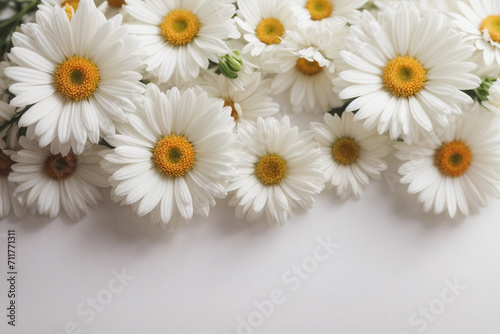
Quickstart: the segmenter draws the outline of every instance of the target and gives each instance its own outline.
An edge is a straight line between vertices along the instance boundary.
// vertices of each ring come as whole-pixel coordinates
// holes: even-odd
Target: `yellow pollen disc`
[[[67,98],[77,101],[86,99],[92,95],[96,89],[100,80],[100,77],[98,69],[94,63],[82,57],[73,56],[62,63],[58,66],[54,75],[57,90]]]
[[[0,177],[6,177],[12,172],[12,168],[11,167],[13,163],[9,156],[0,151]]]
[[[78,10],[79,0],[67,0],[63,2],[62,1],[61,5],[65,10],[66,13],[70,21],[72,18],[73,12],[76,12],[77,8]]]
[[[57,180],[63,180],[68,178],[73,175],[77,167],[77,157],[71,152],[66,156],[64,157],[60,154],[49,156],[44,164],[44,168],[50,178]]]
[[[486,28],[492,40],[498,43],[500,43],[500,16],[498,15],[493,15],[486,17],[482,22],[480,29],[482,31]]]
[[[268,44],[281,44],[281,38],[285,32],[284,28],[280,21],[274,18],[267,18],[259,22],[256,29],[256,35],[263,43]]]
[[[351,164],[355,162],[359,156],[360,148],[356,141],[349,137],[344,137],[335,141],[332,148],[332,154],[334,159],[338,162],[345,165]]]
[[[200,29],[201,25],[197,17],[191,12],[187,10],[179,10],[175,9],[168,13],[160,25],[162,35],[164,36],[167,41],[174,45],[180,46],[187,44],[192,41]]]
[[[383,81],[387,89],[395,95],[403,97],[407,97],[412,96],[419,92],[423,87],[424,83],[427,79],[425,70],[418,60],[408,56],[400,57],[402,56],[397,56],[397,57],[388,62],[383,71]]]
[[[153,160],[159,170],[164,174],[170,177],[178,177],[183,176],[193,167],[195,160],[195,152],[192,145],[183,136],[169,135],[158,141],[153,151]]]
[[[296,65],[298,70],[302,73],[306,75],[311,76],[319,73],[323,70],[323,66],[322,68],[317,61],[308,61],[307,59],[303,58],[299,58],[297,61]]]
[[[326,18],[330,16],[333,10],[333,6],[331,2],[328,0],[308,0],[306,4],[306,8],[310,14],[312,20],[321,20]]]
[[[256,174],[259,180],[266,185],[275,185],[281,183],[286,176],[288,171],[286,161],[278,154],[269,154],[262,156],[256,165],[255,170],[256,170]]]
[[[238,119],[239,117],[234,105],[234,101],[228,99],[224,101],[224,107],[231,107],[231,118],[232,116],[235,122],[239,120]]]
[[[441,174],[452,177],[457,177],[461,175],[466,172],[470,165],[472,160],[472,154],[468,146],[461,141],[457,140],[451,142],[443,144],[437,151],[435,157],[435,164],[441,173]]]
[[[121,8],[123,4],[124,5],[126,4],[125,0],[108,0],[108,6],[112,8]]]

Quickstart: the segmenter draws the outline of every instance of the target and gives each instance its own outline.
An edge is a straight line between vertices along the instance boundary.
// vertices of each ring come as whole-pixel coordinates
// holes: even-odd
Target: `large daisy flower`
[[[147,52],[144,60],[147,66],[146,70],[157,76],[160,82],[167,82],[172,76],[177,84],[195,78],[199,75],[200,68],[207,69],[209,65],[209,61],[218,62],[219,58],[230,51],[224,40],[232,38],[239,38],[240,35],[232,18],[235,13],[235,6],[227,1],[223,0],[179,0],[175,1],[163,0],[127,0],[126,11],[134,19],[129,26],[132,33],[136,34],[140,39]]]
[[[340,118],[338,115],[324,114],[324,124],[314,122],[310,124],[315,135],[315,139],[319,142],[322,155],[321,165],[323,169],[328,188],[335,187],[338,196],[346,200],[352,193],[357,200],[361,196],[363,189],[369,182],[369,178],[379,178],[381,172],[388,168],[384,158],[390,151],[389,140],[387,136],[377,134],[376,130],[366,130],[360,122],[354,122],[354,115],[350,112],[344,112]]]
[[[335,20],[340,18],[346,20],[350,23],[355,23],[360,19],[361,15],[360,11],[358,9],[362,8],[367,2],[369,0],[295,0],[298,6],[294,6],[294,11],[302,23],[306,22],[314,26],[320,26],[326,28],[330,24],[335,24]]]
[[[249,53],[253,56],[260,56],[263,52],[267,53],[278,48],[284,36],[286,31],[294,26],[294,21],[291,9],[291,5],[290,1],[276,0],[238,0],[238,15],[235,19],[244,32],[244,38],[247,42],[243,49],[243,53]]]
[[[245,85],[242,90],[235,90],[229,79],[211,72],[204,75],[200,84],[207,92],[210,96],[224,100],[224,106],[231,106],[231,115],[236,122],[243,120],[252,121],[256,121],[258,117],[263,117],[270,116],[278,112],[280,107],[269,95],[271,79],[262,79],[261,72],[255,72],[249,76],[249,80]]]
[[[337,94],[333,93],[333,85],[332,81],[334,77],[335,65],[334,61],[338,59],[340,51],[344,44],[343,40],[349,31],[344,21],[337,21],[328,29],[319,29],[312,26],[289,30],[282,44],[282,48],[275,51],[272,58],[264,62],[264,68],[274,68],[278,73],[274,79],[270,90],[276,95],[287,92],[294,112],[321,113],[328,112],[335,104],[339,104]]]
[[[259,118],[255,124],[250,122],[242,124],[238,132],[240,149],[239,153],[238,174],[231,182],[228,189],[234,192],[229,202],[229,206],[236,206],[236,216],[239,220],[246,216],[248,221],[253,221],[265,213],[268,223],[276,222],[282,226],[292,215],[292,209],[299,207],[311,207],[314,202],[313,196],[321,191],[324,186],[324,178],[318,162],[321,153],[313,139],[312,131],[299,131],[297,127],[291,127],[289,117],[284,117],[281,121],[271,118]]]
[[[405,163],[398,170],[402,176],[401,183],[409,184],[408,193],[414,194],[418,193],[418,200],[423,204],[425,211],[433,211],[436,215],[445,211],[453,218],[458,210],[466,215],[486,205],[488,196],[500,197],[500,137],[498,133],[499,122],[491,113],[479,110],[479,105],[475,104],[472,112],[460,118],[440,135],[430,135],[425,140],[411,144],[398,143],[396,156]]]
[[[453,13],[450,14],[455,18],[454,24],[456,28],[462,31],[466,34],[464,40],[472,42],[482,55],[486,65],[490,65],[495,62],[500,67],[500,2],[488,0],[470,0],[466,3],[461,1],[457,3],[458,8],[462,15]]]
[[[136,39],[128,35],[127,29],[121,26],[121,16],[117,16],[107,21],[90,0],[81,0],[77,11],[70,15],[71,21],[63,8],[57,7],[39,6],[44,9],[37,12],[37,24],[32,24],[26,29],[26,34],[14,34],[10,59],[16,66],[5,69],[6,75],[17,82],[10,86],[10,91],[17,96],[10,101],[13,106],[33,105],[23,114],[19,122],[19,126],[33,126],[41,147],[55,141],[62,143],[64,156],[72,149],[75,154],[81,153],[88,139],[93,143],[98,143],[100,135],[109,135],[115,132],[114,122],[126,122],[128,114],[136,110],[135,102],[140,101],[143,88],[140,82],[141,75],[135,71],[140,64],[140,56],[136,51],[138,44]]]
[[[25,137],[21,137],[19,141],[22,149],[11,156],[15,164],[11,165],[12,171],[8,179],[17,185],[14,194],[19,200],[24,205],[33,213],[48,215],[53,219],[63,210],[71,219],[76,220],[87,214],[89,206],[96,206],[101,197],[98,187],[107,187],[108,185],[105,174],[99,165],[101,158],[99,154],[103,147],[96,145],[87,145],[83,152],[77,155],[72,152],[65,156],[52,154],[48,147],[40,148],[37,142],[30,141]]]
[[[146,89],[145,107],[137,116],[131,117],[130,123],[120,126],[120,133],[106,140],[116,148],[104,155],[103,167],[112,174],[109,180],[112,186],[113,200],[124,205],[132,205],[133,210],[140,216],[149,214],[152,222],[175,227],[192,218],[194,213],[208,216],[210,206],[215,206],[214,197],[224,197],[226,193],[226,184],[233,171],[234,153],[233,148],[234,136],[233,131],[234,123],[230,115],[230,108],[223,108],[223,100],[211,99],[198,87],[187,89],[182,95],[176,87],[162,94],[155,85],[149,84]]]
[[[347,108],[348,111],[358,110],[354,119],[363,120],[366,128],[377,127],[380,134],[389,130],[392,138],[403,136],[407,142],[418,139],[421,132],[427,133],[438,127],[449,126],[449,115],[461,114],[460,103],[472,103],[472,99],[462,91],[475,88],[480,84],[480,78],[468,72],[475,68],[474,64],[466,61],[472,53],[472,47],[461,42],[462,36],[452,30],[446,18],[435,11],[427,12],[422,18],[415,6],[403,0],[396,11],[387,9],[379,23],[368,11],[364,11],[360,24],[351,27],[351,35],[345,39],[348,49],[341,52],[341,56],[346,63],[345,69],[334,82],[341,99],[354,99]]]

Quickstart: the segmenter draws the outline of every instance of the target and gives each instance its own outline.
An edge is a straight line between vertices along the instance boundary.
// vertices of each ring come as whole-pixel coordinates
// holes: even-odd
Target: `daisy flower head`
[[[351,24],[359,21],[361,14],[359,10],[361,8],[369,1],[367,0],[295,0],[296,4],[293,8],[297,18],[301,24],[314,25],[312,26],[327,28],[331,23],[335,24],[335,20],[341,19],[346,20]]]
[[[311,26],[295,28],[287,31],[287,35],[282,43],[282,48],[275,51],[272,58],[264,62],[264,68],[274,68],[278,73],[274,79],[271,88],[274,95],[286,93],[291,104],[294,112],[319,113],[324,113],[328,111],[339,102],[337,95],[333,91],[333,83],[335,68],[335,61],[340,58],[340,50],[344,45],[343,40],[347,35],[349,31],[344,21],[337,21],[328,29],[321,29]]]
[[[3,218],[8,215],[11,211],[19,218],[25,214],[25,208],[14,195],[15,184],[7,179],[12,172],[12,166],[15,162],[10,157],[13,151],[9,150],[8,145],[0,137],[0,218]]]
[[[243,38],[247,43],[243,49],[243,53],[250,53],[250,55],[255,57],[259,56],[263,53],[269,53],[279,48],[287,30],[291,28],[295,23],[291,9],[291,0],[238,0],[237,3],[239,10],[235,19],[239,26],[244,32]]]
[[[255,72],[249,76],[249,81],[244,86],[242,90],[235,90],[229,79],[211,72],[206,74],[202,77],[200,85],[207,92],[209,96],[224,100],[224,106],[231,107],[231,115],[237,124],[242,120],[249,121],[256,121],[258,117],[265,117],[273,115],[279,112],[280,106],[270,97],[270,91],[271,79],[262,79],[261,72]]]
[[[127,29],[121,26],[121,15],[106,21],[103,14],[97,10],[93,2],[89,0],[80,0],[77,12],[73,13],[70,20],[65,10],[59,7],[39,6],[45,9],[37,11],[37,24],[31,24],[24,34],[15,33],[13,39],[14,46],[9,56],[14,66],[5,69],[6,75],[16,82],[8,88],[15,95],[10,104],[16,107],[32,105],[21,117],[19,123],[21,127],[33,126],[42,147],[57,140],[64,148],[62,155],[67,154],[72,149],[77,156],[83,151],[86,142],[98,143],[100,136],[109,135],[115,132],[115,123],[126,122],[129,114],[135,112],[137,103],[142,99],[143,86],[140,82],[141,76],[137,71],[141,63],[140,54],[136,50],[139,42],[127,33]]]
[[[208,216],[210,207],[215,205],[215,197],[226,197],[226,185],[233,172],[234,167],[233,134],[234,123],[230,115],[230,108],[223,108],[223,100],[210,98],[200,87],[188,88],[181,94],[176,87],[162,94],[155,84],[149,84],[146,89],[145,107],[126,124],[119,126],[120,133],[106,139],[115,149],[104,154],[103,166],[111,175],[109,181],[112,186],[113,200],[123,205],[131,205],[133,210],[140,216],[150,215],[151,223],[161,223],[162,227],[177,227],[197,214]]]
[[[179,0],[175,1],[165,0],[127,0],[126,11],[132,19],[128,25],[132,33],[138,36],[147,53],[145,58],[146,70],[158,78],[159,82],[166,82],[172,77],[177,84],[188,81],[199,76],[200,69],[208,69],[209,61],[218,62],[219,58],[230,51],[225,41],[229,39],[239,38],[240,35],[232,18],[236,10],[234,5],[225,0]]]
[[[481,79],[469,72],[475,68],[474,64],[466,61],[472,55],[472,47],[462,42],[462,36],[453,30],[445,17],[436,11],[429,11],[422,17],[415,6],[410,2],[402,1],[396,10],[388,9],[382,12],[380,23],[368,11],[364,11],[359,25],[351,26],[351,34],[345,40],[348,50],[341,51],[341,56],[346,65],[334,81],[335,89],[341,99],[354,99],[347,108],[347,112],[358,110],[354,120],[364,120],[364,125],[368,128],[377,127],[379,134],[389,130],[392,139],[402,136],[408,143],[437,128],[448,126],[450,115],[461,114],[460,104],[472,104],[472,98],[462,91],[478,87]]]
[[[265,119],[259,118],[256,123],[252,122],[246,122],[238,129],[239,161],[237,167],[238,173],[232,180],[228,188],[233,193],[228,205],[236,207],[235,214],[239,220],[245,217],[249,221],[254,221],[265,213],[268,223],[276,222],[282,226],[292,215],[292,209],[299,207],[305,208],[311,207],[314,202],[313,196],[319,193],[324,187],[324,177],[318,163],[320,156],[320,151],[313,139],[312,131],[299,131],[297,127],[291,127],[289,118],[285,117],[280,120],[270,117]]]
[[[29,140],[24,136],[19,139],[22,149],[11,156],[15,163],[11,166],[12,171],[7,179],[17,185],[14,194],[19,200],[23,204],[34,214],[48,215],[52,218],[56,217],[61,211],[65,212],[70,219],[77,220],[88,213],[89,206],[96,206],[101,197],[98,187],[108,187],[107,179],[99,164],[101,158],[99,153],[104,147],[88,144],[79,156],[70,151],[68,155],[52,154],[48,147],[41,148],[37,142]]]
[[[498,115],[500,115],[500,82],[498,78],[497,80],[492,83],[488,90],[488,93],[487,100],[482,102],[482,105],[491,111]]]
[[[335,187],[337,195],[343,200],[352,195],[358,200],[361,196],[363,189],[369,182],[369,178],[379,178],[381,172],[387,169],[387,164],[384,159],[390,151],[389,140],[386,135],[379,135],[375,129],[366,130],[360,122],[354,122],[354,114],[350,112],[344,112],[341,117],[327,113],[324,117],[324,123],[313,123],[309,124],[315,135],[315,139],[319,142],[322,155],[321,166],[323,167],[327,189]]]
[[[476,52],[482,54],[485,64],[488,65],[495,63],[497,67],[500,66],[500,2],[487,0],[470,0],[466,2],[462,1],[457,2],[458,13],[450,13],[455,20],[454,24],[456,28],[465,34],[464,40],[473,44],[477,48]]]
[[[408,193],[413,194],[418,193],[418,201],[422,203],[426,212],[433,211],[436,215],[445,211],[453,218],[458,210],[465,216],[486,205],[488,196],[500,197],[500,171],[498,167],[500,163],[500,137],[498,133],[499,120],[492,114],[479,109],[479,104],[474,104],[472,112],[456,118],[456,123],[445,129],[440,134],[430,135],[424,141],[416,142],[410,145],[403,143],[395,144],[398,151],[396,155],[404,164],[398,169],[402,176],[400,183],[409,184]]]

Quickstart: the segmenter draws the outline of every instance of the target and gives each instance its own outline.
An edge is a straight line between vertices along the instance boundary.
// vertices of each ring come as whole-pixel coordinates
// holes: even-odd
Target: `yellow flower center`
[[[60,154],[49,156],[44,164],[44,168],[50,178],[60,181],[64,180],[72,176],[75,171],[77,167],[77,157],[71,152],[66,156],[64,157]]]
[[[256,29],[256,35],[263,43],[268,44],[280,44],[282,40],[281,39],[285,32],[284,28],[280,21],[274,18],[268,18],[260,21]]]
[[[498,43],[500,43],[500,16],[498,15],[490,15],[483,20],[481,25],[480,28],[481,32],[485,29],[487,29],[490,36],[492,40]]]
[[[234,121],[237,122],[239,117],[234,105],[234,101],[230,100],[231,99],[226,99],[224,102],[224,107],[231,107],[231,117],[233,117]]]
[[[73,56],[62,63],[58,66],[54,75],[57,90],[67,98],[77,101],[86,99],[92,95],[96,89],[100,80],[99,70],[93,62],[84,58],[76,56]]]
[[[309,12],[312,20],[321,20],[330,16],[333,10],[333,6],[331,2],[328,0],[308,0],[306,4],[306,8]]]
[[[183,176],[193,167],[195,160],[195,156],[196,154],[191,143],[188,142],[183,136],[173,135],[169,135],[158,141],[153,151],[153,160],[159,170],[164,174],[170,177],[178,177]]]
[[[306,75],[311,76],[319,73],[323,70],[323,66],[322,68],[317,61],[308,61],[307,59],[303,58],[299,58],[297,61],[296,65],[298,70],[302,73]]]
[[[78,10],[79,0],[67,0],[61,3],[61,7],[63,7],[70,21],[72,18],[73,12],[76,12],[77,8]]]
[[[179,46],[187,44],[192,41],[200,29],[201,25],[196,15],[187,10],[180,10],[176,9],[171,11],[165,16],[164,21],[160,24],[161,32],[162,34],[169,43]]]
[[[355,162],[359,156],[360,148],[356,141],[349,137],[344,137],[335,141],[332,148],[332,154],[334,159],[338,162],[345,165],[351,164]]]
[[[125,0],[108,0],[108,6],[112,8],[120,8],[124,5],[126,4]]]
[[[440,172],[444,175],[452,177],[456,177],[461,175],[467,171],[471,163],[472,159],[472,154],[468,146],[460,140],[456,140],[451,142],[443,144],[437,151],[435,157],[435,164],[438,168]]]
[[[397,57],[388,62],[383,71],[383,81],[387,89],[395,95],[402,97],[407,97],[412,96],[419,92],[423,87],[424,83],[427,79],[425,70],[418,60],[408,56],[400,57],[402,56],[397,56]]]
[[[13,161],[11,160],[9,156],[0,151],[0,177],[7,177],[12,171],[11,165],[12,166],[13,165]]]
[[[256,170],[256,174],[259,180],[266,185],[274,185],[278,184],[282,182],[286,176],[288,171],[286,161],[278,154],[268,154],[263,156],[262,156],[256,165],[255,170]]]

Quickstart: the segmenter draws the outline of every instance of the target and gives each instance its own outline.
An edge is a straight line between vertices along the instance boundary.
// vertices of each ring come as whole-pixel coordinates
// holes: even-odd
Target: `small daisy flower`
[[[335,21],[328,30],[315,28],[311,26],[287,31],[287,35],[282,44],[282,48],[275,51],[272,58],[264,62],[264,68],[274,68],[278,73],[274,79],[271,88],[274,95],[287,93],[294,112],[321,113],[327,112],[339,102],[337,94],[333,93],[333,82],[335,67],[334,61],[340,58],[340,50],[344,45],[343,40],[349,31],[344,21]]]
[[[249,76],[249,80],[242,90],[235,90],[231,84],[230,80],[222,76],[214,73],[208,73],[202,77],[200,85],[210,96],[224,100],[224,106],[231,106],[231,115],[236,123],[242,120],[252,121],[256,121],[258,117],[263,117],[270,116],[279,112],[280,106],[269,96],[271,79],[262,79],[261,72],[255,72]]]
[[[489,91],[489,95],[487,97],[488,101],[483,101],[482,104],[485,107],[489,110],[497,114],[498,115],[500,115],[500,81],[498,78],[489,88],[488,93]]]
[[[12,166],[14,162],[11,158],[12,151],[9,151],[5,142],[0,138],[0,218],[4,218],[6,216],[12,211],[16,217],[20,218],[24,215],[26,210],[25,208],[14,195],[16,185],[12,182],[7,179],[12,172]]]
[[[453,218],[458,210],[465,215],[486,205],[488,196],[500,197],[500,171],[498,167],[500,163],[500,137],[498,133],[498,120],[490,113],[479,110],[479,105],[475,104],[472,112],[461,117],[440,135],[430,135],[424,141],[416,142],[411,145],[400,143],[396,144],[398,151],[395,156],[404,162],[398,171],[402,176],[401,183],[409,184],[408,193],[413,194],[418,193],[418,199],[423,205],[426,212],[433,211],[436,215],[445,211]]]
[[[243,37],[247,42],[243,49],[243,53],[250,53],[251,56],[260,56],[263,52],[267,53],[273,51],[278,48],[284,37],[286,31],[294,26],[294,21],[290,1],[276,0],[237,0],[239,10],[235,19],[239,26],[245,33]]]
[[[361,14],[359,10],[361,8],[366,4],[368,0],[294,0],[298,3],[294,8],[295,15],[299,18],[302,25],[305,21],[308,25],[319,26],[326,28],[330,24],[335,24],[335,20],[341,19],[346,20],[351,24],[359,21]]]
[[[176,87],[162,94],[156,85],[149,84],[146,89],[145,107],[137,116],[131,117],[130,123],[120,126],[120,134],[105,139],[116,148],[104,154],[103,167],[112,175],[109,180],[112,186],[113,200],[123,205],[131,205],[134,211],[140,216],[150,215],[152,223],[162,223],[163,227],[169,226],[176,227],[192,218],[194,213],[208,217],[210,207],[215,205],[215,197],[226,197],[226,184],[233,172],[234,153],[233,146],[234,138],[233,129],[234,125],[229,108],[223,108],[223,102],[218,99],[209,99],[207,94],[198,87],[187,89],[182,95]]]
[[[337,195],[344,200],[352,194],[357,200],[361,196],[363,189],[369,182],[370,178],[379,178],[381,172],[387,169],[387,164],[384,159],[390,151],[388,136],[378,134],[374,129],[366,131],[360,122],[354,122],[354,115],[350,112],[344,112],[340,118],[338,115],[324,114],[324,124],[314,122],[309,124],[315,135],[315,139],[319,142],[322,155],[321,165],[323,168],[328,188],[335,187]]]
[[[54,219],[62,210],[73,220],[77,220],[88,213],[88,206],[96,206],[101,197],[98,187],[107,187],[108,185],[105,174],[99,165],[101,158],[98,153],[104,148],[97,145],[88,145],[79,156],[71,152],[65,156],[52,154],[48,147],[40,148],[37,142],[31,141],[22,136],[19,140],[22,149],[11,156],[16,163],[11,166],[12,170],[8,179],[17,185],[14,194],[19,200],[24,205],[33,213],[48,215]]]
[[[104,13],[104,14],[108,19],[118,14],[127,15],[128,18],[128,16],[124,11],[124,5],[126,5],[126,1],[124,0],[106,0],[108,1],[103,1],[98,7],[99,10]],[[125,22],[125,17],[124,20]]]
[[[235,13],[235,6],[224,0],[216,0],[212,1],[204,0],[180,0],[176,1],[160,0],[127,0],[126,11],[134,20],[128,25],[132,33],[138,36],[147,52],[144,61],[147,65],[146,70],[157,76],[160,82],[167,82],[172,76],[177,84],[198,77],[200,69],[208,69],[209,61],[218,62],[219,58],[230,51],[224,40],[238,38],[240,35],[232,18]]]
[[[449,123],[449,116],[461,114],[460,105],[464,103],[472,104],[472,99],[461,90],[473,89],[479,86],[480,80],[477,76],[469,72],[475,68],[474,64],[466,61],[472,54],[472,48],[461,41],[461,35],[453,31],[445,17],[435,11],[427,12],[422,18],[415,6],[403,0],[397,10],[385,10],[382,21],[378,22],[368,11],[364,11],[360,24],[351,27],[351,35],[344,39],[349,50],[341,51],[341,57],[346,62],[344,70],[339,72],[339,78],[334,80],[335,89],[341,99],[355,99],[347,106],[347,111],[358,110],[354,120],[364,120],[364,125],[368,128],[377,127],[379,134],[389,130],[392,139],[402,136],[408,143],[439,127],[446,127]]]
[[[11,80],[7,77],[6,77],[4,72],[7,67],[11,66],[10,62],[6,61],[1,61],[0,64],[0,101],[3,102],[8,103],[9,101],[9,96],[7,93],[8,88],[11,83]]]
[[[239,161],[237,166],[238,174],[231,182],[228,189],[234,192],[228,205],[236,207],[235,214],[238,219],[245,218],[249,221],[253,221],[265,213],[268,223],[276,222],[282,226],[292,215],[292,209],[299,207],[305,208],[311,207],[314,202],[313,196],[319,193],[324,187],[324,177],[319,165],[320,152],[313,138],[312,132],[308,131],[299,132],[298,127],[291,127],[289,118],[285,117],[280,121],[270,117],[266,119],[259,118],[255,124],[250,122],[242,124],[238,131],[240,149],[239,154]]]
[[[500,66],[500,2],[487,0],[470,0],[466,2],[460,1],[456,4],[461,14],[450,13],[455,19],[454,24],[456,28],[462,31],[466,34],[463,40],[473,43],[478,50],[482,55],[486,65],[491,65],[493,62]]]
[[[13,41],[14,45],[9,56],[15,66],[5,69],[6,75],[16,82],[8,88],[16,97],[12,99],[11,104],[17,107],[32,105],[20,118],[19,125],[23,127],[32,126],[40,141],[40,146],[45,146],[55,141],[59,141],[64,148],[62,154],[66,154],[72,149],[75,154],[81,154],[88,140],[97,144],[101,135],[109,135],[115,132],[115,123],[126,122],[128,115],[136,110],[136,104],[142,100],[143,85],[140,83],[141,75],[136,72],[140,64],[140,55],[136,50],[139,42],[127,33],[127,29],[121,26],[121,16],[116,16],[107,21],[90,0],[80,0],[78,9],[69,21],[66,11],[59,7],[40,6],[36,20],[44,24],[31,24],[26,30],[26,34],[14,34]]]

